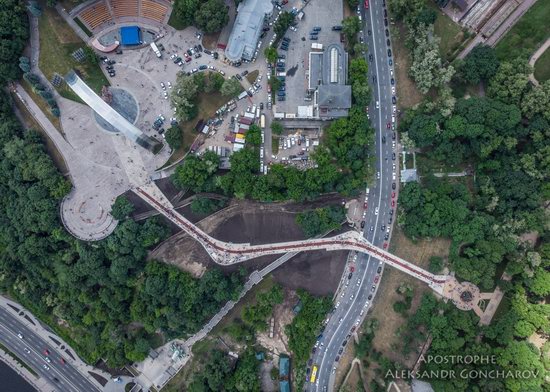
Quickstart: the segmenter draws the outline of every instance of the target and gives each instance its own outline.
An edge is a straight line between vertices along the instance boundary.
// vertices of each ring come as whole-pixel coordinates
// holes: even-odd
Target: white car
[[[294,26],[290,26],[290,30],[291,30],[295,32],[297,31],[297,28]]]
[[[390,76],[394,77],[393,76],[393,71],[394,70],[390,69]]]
[[[18,338],[23,339],[23,335],[20,333],[17,334]]]
[[[165,82],[161,82],[160,84],[162,89],[165,90],[166,90],[166,85],[163,83]]]
[[[335,306],[335,308],[338,308],[340,304],[340,302],[338,301]]]
[[[396,94],[396,90],[394,86],[391,87],[392,95],[395,95]]]
[[[379,211],[379,209],[377,206],[375,209],[375,215],[378,215]]]
[[[392,123],[395,123],[395,117],[396,116],[392,115]]]
[[[172,87],[171,82],[168,81],[167,84],[168,89],[171,89]]]
[[[379,109],[379,101],[376,101],[376,109]]]
[[[394,114],[396,113],[396,105],[393,105],[392,109]]]
[[[209,65],[208,68],[212,70],[215,70],[215,67],[211,65]]]
[[[394,173],[396,172],[392,173],[392,180],[395,181],[396,179],[396,173]]]

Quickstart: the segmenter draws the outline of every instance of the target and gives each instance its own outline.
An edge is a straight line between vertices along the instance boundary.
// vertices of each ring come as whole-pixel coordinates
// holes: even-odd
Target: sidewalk
[[[535,64],[538,59],[550,46],[550,38],[548,38],[535,52],[531,57],[529,60],[529,65],[534,68]],[[529,76],[530,81],[535,85],[538,87],[539,83],[534,76],[534,73],[531,73]]]

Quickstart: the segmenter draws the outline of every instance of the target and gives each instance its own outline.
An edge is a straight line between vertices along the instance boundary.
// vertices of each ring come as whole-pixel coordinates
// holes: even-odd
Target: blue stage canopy
[[[140,30],[138,26],[125,26],[120,28],[121,42],[122,45],[136,45],[140,44]]]

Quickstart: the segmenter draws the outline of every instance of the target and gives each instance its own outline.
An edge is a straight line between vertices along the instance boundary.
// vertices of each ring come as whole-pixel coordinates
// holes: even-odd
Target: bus
[[[260,125],[261,129],[265,129],[265,114],[261,114],[260,119]]]
[[[310,378],[310,383],[315,383],[317,376],[318,367],[315,363],[313,366]]]

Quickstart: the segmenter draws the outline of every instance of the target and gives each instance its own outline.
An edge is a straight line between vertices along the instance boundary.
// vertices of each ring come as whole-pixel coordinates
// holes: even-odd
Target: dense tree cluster
[[[64,230],[58,218],[59,202],[70,190],[70,183],[60,175],[45,152],[40,138],[35,131],[22,131],[12,114],[8,97],[2,94],[0,98],[0,215],[0,290],[9,293],[70,340],[79,353],[91,362],[104,357],[112,367],[143,359],[149,350],[154,334],[159,332],[168,337],[194,332],[224,303],[237,295],[241,287],[239,275],[226,277],[216,270],[209,271],[199,280],[175,268],[154,261],[145,263],[148,248],[158,243],[168,235],[168,230],[153,218],[141,224],[125,218],[131,213],[131,207],[125,198],[118,198],[114,206],[115,218],[122,219],[112,235],[91,245],[75,239]],[[61,319],[67,327],[59,327]]]
[[[369,105],[371,98],[371,92],[368,80],[368,70],[369,70],[367,61],[362,57],[355,58],[350,61],[349,70],[349,81],[352,87],[352,92],[355,103],[360,107],[365,107]]]
[[[4,86],[8,81],[16,79],[20,73],[17,61],[26,44],[29,35],[28,30],[28,22],[25,8],[25,4],[17,0],[0,0],[0,86]]]
[[[228,8],[222,0],[176,0],[174,4],[174,10],[175,16],[183,26],[195,25],[206,33],[220,32],[229,21]]]
[[[296,221],[302,229],[304,233],[307,237],[313,237],[335,229],[339,228],[345,219],[345,209],[339,205],[337,206],[330,206],[302,212],[297,215]]]
[[[368,150],[372,143],[373,131],[362,109],[353,107],[348,118],[336,120],[325,130],[326,142],[314,152],[313,156],[318,166],[304,171],[278,164],[274,164],[266,175],[259,176],[259,151],[256,144],[258,140],[253,131],[250,137],[247,137],[245,148],[232,154],[230,158],[231,170],[223,176],[216,173],[220,158],[208,151],[200,157],[190,155],[183,164],[177,168],[173,179],[176,186],[183,188],[189,188],[196,192],[207,191],[220,191],[227,195],[241,198],[250,197],[257,200],[265,201],[294,200],[301,201],[316,198],[319,194],[334,191],[349,194],[360,188],[364,182],[367,172]]]
[[[208,357],[200,364],[202,370],[193,374],[192,381],[188,389],[189,392],[217,392],[221,391],[228,392],[255,392],[260,391],[259,362],[256,358],[253,350],[250,348],[240,354],[236,364],[232,364],[231,357],[222,351],[215,349],[208,353]]]
[[[325,316],[332,307],[332,302],[330,298],[326,297],[315,297],[303,290],[299,290],[298,295],[302,304],[302,308],[289,325],[285,326],[285,332],[289,339],[288,346],[293,353],[296,367],[304,366],[309,357]]]
[[[491,47],[484,45],[478,45],[467,55],[463,62],[459,62],[458,69],[458,76],[460,77],[466,82],[470,84],[477,84],[481,81],[487,81],[493,77],[499,68],[499,61],[494,51]]]
[[[205,214],[210,214],[225,206],[226,204],[226,200],[218,200],[199,196],[191,202],[191,209],[194,213]]]
[[[282,303],[284,296],[283,290],[281,286],[276,284],[268,291],[257,294],[257,302],[253,305],[245,307],[242,312],[242,318],[244,322],[248,324],[256,331],[267,331],[267,318],[272,314],[274,305]]]

